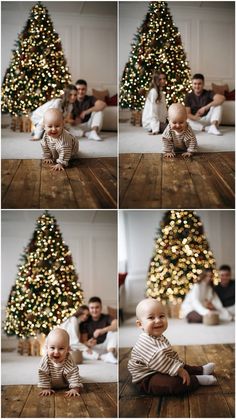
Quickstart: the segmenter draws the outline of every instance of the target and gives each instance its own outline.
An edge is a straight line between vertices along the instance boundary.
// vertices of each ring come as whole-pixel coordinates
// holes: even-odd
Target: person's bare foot
[[[31,140],[29,141],[40,141],[40,138],[35,137],[33,137],[29,139]]]

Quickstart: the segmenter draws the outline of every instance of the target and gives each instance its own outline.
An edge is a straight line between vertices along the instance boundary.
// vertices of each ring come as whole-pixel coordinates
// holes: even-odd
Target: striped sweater
[[[69,132],[63,129],[61,136],[58,138],[53,138],[49,136],[45,133],[42,140],[41,139],[41,144],[43,152],[43,159],[51,159],[64,166],[68,166],[69,159],[78,157],[78,153],[79,147],[78,140],[72,136]]]
[[[74,362],[69,353],[64,362],[60,364],[56,364],[50,360],[47,354],[42,358],[38,372],[39,380],[38,386],[45,389],[49,389],[53,388],[57,389],[62,388],[70,388],[81,387],[83,386],[79,375],[79,371],[78,367]]]
[[[137,382],[141,380],[145,377],[156,372],[167,374],[171,376],[176,376],[179,368],[184,366],[184,362],[179,359],[178,355],[172,348],[168,340],[163,336],[157,338],[150,336],[143,332],[139,337],[139,338],[131,353],[131,357],[128,363],[128,369],[132,376],[132,381],[133,383]]]
[[[162,137],[163,145],[163,152],[166,153],[172,153],[179,150],[186,151],[190,153],[196,152],[197,150],[197,142],[196,137],[191,127],[190,127],[188,123],[187,126],[184,132],[178,134],[173,130],[171,128],[169,123],[165,130]]]

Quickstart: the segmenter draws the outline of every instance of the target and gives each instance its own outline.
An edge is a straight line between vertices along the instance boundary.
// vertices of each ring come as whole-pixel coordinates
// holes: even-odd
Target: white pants
[[[37,139],[41,139],[43,135],[44,131],[44,127],[43,123],[37,123],[39,124],[35,125],[34,133],[34,137],[39,138]]]
[[[99,355],[100,355],[109,351],[109,349],[116,349],[117,347],[117,332],[111,332],[111,331],[107,333],[106,338],[104,342],[96,345],[92,349],[99,353]]]
[[[235,305],[231,305],[233,306],[225,307],[224,307],[233,317],[234,319],[235,315]]]
[[[221,123],[222,115],[222,106],[220,105],[218,106],[212,106],[209,111],[207,115],[200,118],[198,121],[193,121],[195,120],[188,119],[188,122],[192,129],[198,131],[202,131],[203,127],[210,125],[214,121],[218,121],[219,125]]]
[[[77,136],[81,136],[81,130],[85,132],[85,131],[89,131],[95,127],[98,127],[98,131],[101,131],[103,123],[103,111],[100,111],[96,112],[92,112],[90,119],[87,122],[81,123],[75,127],[70,127],[70,129],[69,130],[72,135]]]

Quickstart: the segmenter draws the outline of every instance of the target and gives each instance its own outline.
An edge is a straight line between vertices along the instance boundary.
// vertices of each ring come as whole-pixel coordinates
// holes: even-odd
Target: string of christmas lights
[[[129,58],[124,70],[120,86],[120,104],[121,108],[129,108],[133,110],[142,110],[145,102],[145,94],[142,92],[148,92],[154,70],[164,73],[168,82],[165,88],[166,100],[169,105],[175,102],[184,102],[185,94],[191,91],[191,74],[182,43],[180,34],[177,28],[174,24],[166,2],[162,1],[150,1],[148,12],[143,22],[139,28],[134,38]]]
[[[83,302],[83,294],[73,263],[71,253],[63,240],[55,218],[46,211],[38,220],[33,236],[22,257],[22,262],[19,266],[15,285],[12,287],[6,310],[6,317],[4,330],[9,335],[15,335],[19,337],[24,337],[36,336],[41,333],[46,334],[55,326],[60,324],[64,320],[74,314]]]
[[[63,89],[71,82],[71,76],[63,53],[61,41],[58,34],[54,30],[52,21],[46,9],[39,1],[32,9],[28,20],[23,30],[15,43],[15,49],[12,54],[10,65],[6,72],[2,85],[2,112],[8,112],[13,115],[28,115],[36,108],[54,97],[58,97],[63,93]]]
[[[211,268],[213,271],[215,284],[218,284],[218,274],[216,268],[215,260],[211,251],[207,240],[205,236],[202,223],[199,217],[194,211],[180,210],[172,210],[166,212],[162,222],[160,230],[156,238],[154,253],[150,263],[147,281],[146,295],[156,299],[165,303],[169,302],[180,303],[189,291],[193,284],[197,281],[200,274],[204,269]]]

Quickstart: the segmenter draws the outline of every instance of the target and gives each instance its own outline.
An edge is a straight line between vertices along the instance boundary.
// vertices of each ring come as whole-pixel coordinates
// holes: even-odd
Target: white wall
[[[200,2],[178,1],[168,3],[173,20],[180,32],[182,40],[192,73],[200,72],[204,74],[206,78],[206,85],[211,86],[211,82],[220,83],[227,82],[230,84],[230,88],[234,88],[234,52],[235,48],[234,35],[234,2]],[[148,10],[148,2],[124,2],[120,2],[119,21],[119,75],[121,76],[128,58],[131,49],[130,45],[133,41],[134,35],[145,17]]]
[[[76,2],[81,5],[77,12],[70,12],[75,6],[71,5],[72,2],[60,2],[60,11],[57,12],[56,2],[46,2],[47,7],[55,29],[62,41],[63,50],[74,82],[79,78],[85,78],[90,87],[101,88],[107,87],[111,95],[117,92],[117,17],[113,15],[99,14],[92,14],[92,8],[90,4],[90,14],[81,14],[79,9],[83,10],[83,2]],[[2,12],[2,79],[9,65],[12,54],[12,50],[18,35],[22,30],[28,18],[33,2],[14,2],[15,6],[14,10],[5,3]]]
[[[50,214],[56,217],[61,232],[64,240],[71,251],[74,264],[80,280],[86,302],[93,295],[101,296],[105,312],[107,304],[114,307],[117,306],[117,234],[116,211],[113,222],[75,222],[70,214],[74,211],[50,211]],[[2,288],[1,303],[4,317],[4,309],[12,286],[15,282],[17,273],[17,266],[20,260],[20,255],[24,254],[24,249],[28,244],[35,229],[36,221],[37,217],[43,213],[43,211],[2,211]],[[83,213],[87,211],[80,211]]]
[[[165,211],[163,210],[123,211],[125,227],[125,237],[119,229],[119,241],[126,241],[127,253],[127,269],[128,273],[125,284],[126,297],[125,308],[126,312],[133,312],[138,301],[143,298],[145,294],[147,273],[148,272],[150,260],[153,255],[155,240],[159,227]],[[212,211],[206,210],[198,210],[197,213],[200,217],[203,223],[205,234],[216,261],[218,267],[222,264],[230,264],[233,278],[235,274],[235,236],[234,211],[222,211],[216,210]]]

